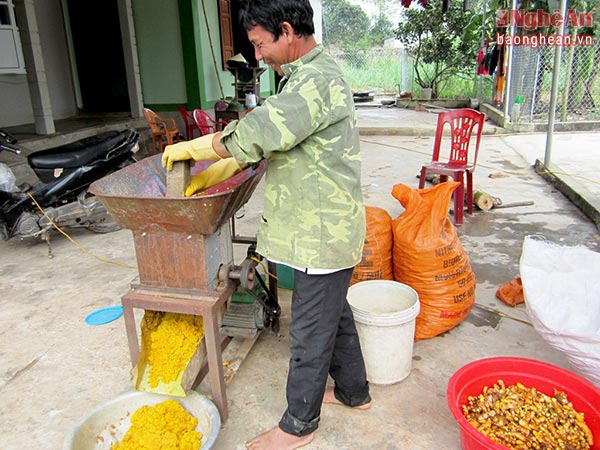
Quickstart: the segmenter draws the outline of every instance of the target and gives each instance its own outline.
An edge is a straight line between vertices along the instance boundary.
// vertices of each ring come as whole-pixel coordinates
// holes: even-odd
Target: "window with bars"
[[[25,74],[25,68],[19,32],[15,18],[14,5],[13,0],[0,0],[0,74]]]

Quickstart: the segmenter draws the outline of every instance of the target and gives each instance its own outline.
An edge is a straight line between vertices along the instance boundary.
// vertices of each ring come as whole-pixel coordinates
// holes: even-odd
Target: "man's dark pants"
[[[292,298],[292,313],[290,329],[290,346],[291,354],[287,386],[287,397],[288,407],[279,424],[280,428],[287,433],[299,436],[307,435],[318,427],[321,406],[329,373],[335,382],[334,392],[337,399],[348,406],[357,406],[370,402],[370,398],[364,363],[352,312],[346,298],[349,283],[353,269],[351,268],[324,275],[310,275],[298,270],[294,270],[294,290]]]

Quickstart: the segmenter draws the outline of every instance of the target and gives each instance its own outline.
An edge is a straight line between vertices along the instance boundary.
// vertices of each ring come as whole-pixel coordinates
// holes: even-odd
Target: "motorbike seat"
[[[119,131],[113,130],[85,138],[71,143],[32,153],[28,157],[28,162],[32,168],[46,169],[61,168],[75,168],[80,167],[102,158],[111,150],[115,148],[125,137]]]

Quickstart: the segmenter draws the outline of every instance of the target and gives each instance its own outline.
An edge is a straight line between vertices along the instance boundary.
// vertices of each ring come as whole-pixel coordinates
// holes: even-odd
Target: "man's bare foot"
[[[314,433],[299,437],[297,436],[286,433],[277,426],[266,432],[255,437],[246,443],[246,448],[250,450],[293,450],[304,446],[310,443],[314,438]]]
[[[334,392],[334,386],[327,386],[326,389],[323,400],[323,404],[331,404],[347,406],[336,398]],[[367,402],[369,403],[353,407],[353,409],[366,410],[371,407],[372,401]]]

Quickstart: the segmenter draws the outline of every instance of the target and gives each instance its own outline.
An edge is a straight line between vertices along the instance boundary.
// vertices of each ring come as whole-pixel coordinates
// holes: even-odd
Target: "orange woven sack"
[[[393,242],[392,225],[392,218],[386,210],[376,207],[366,206],[366,234],[361,261],[354,269],[350,285],[363,281],[370,280],[393,280],[392,249]]]
[[[475,289],[475,277],[466,254],[459,239],[453,224],[448,218],[447,214],[452,194],[458,186],[458,182],[446,182],[427,189],[414,189],[399,183],[393,187],[392,194],[403,206],[406,210],[393,221],[393,260],[395,280],[408,285],[417,291],[421,305],[420,312],[416,320],[415,340],[434,337],[458,325],[468,314],[474,303]]]

